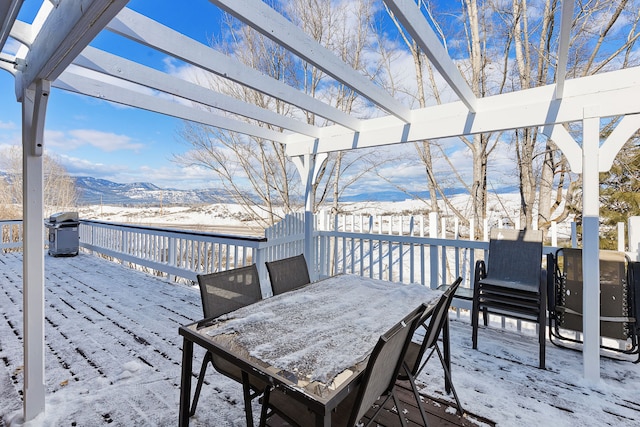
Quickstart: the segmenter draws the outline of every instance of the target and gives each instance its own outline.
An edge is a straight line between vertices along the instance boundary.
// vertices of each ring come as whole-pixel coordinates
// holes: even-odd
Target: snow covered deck
[[[178,326],[201,318],[200,298],[197,289],[168,283],[163,280],[96,257],[82,253],[72,258],[45,257],[46,270],[46,413],[29,426],[94,425],[100,424],[158,426],[177,424],[182,340],[178,334]],[[547,371],[537,369],[536,339],[498,330],[480,330],[479,351],[471,350],[471,326],[464,320],[452,320],[452,372],[455,384],[465,409],[505,426],[524,425],[634,425],[640,417],[640,365],[602,358],[602,381],[591,386],[583,378],[581,353],[547,346]],[[22,253],[0,254],[0,424],[21,425],[21,402],[23,353],[22,330]],[[241,388],[235,383],[209,369],[196,415],[190,425],[244,426]],[[452,400],[443,393],[441,367],[434,359],[421,377],[428,395]],[[196,348],[195,369],[199,368],[202,352]]]

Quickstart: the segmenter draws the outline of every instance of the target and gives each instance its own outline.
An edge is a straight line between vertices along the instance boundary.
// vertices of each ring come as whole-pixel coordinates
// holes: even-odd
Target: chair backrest
[[[277,295],[310,283],[310,278],[306,261],[303,254],[271,262],[266,262],[266,266],[269,274],[273,295]]]
[[[605,318],[624,318],[630,315],[633,310],[632,291],[630,285],[628,264],[629,260],[624,252],[605,250],[599,250],[600,283],[600,315]],[[578,248],[563,248],[557,251],[557,255],[562,254],[562,286],[558,289],[562,298],[555,302],[567,311],[561,318],[562,327],[582,332],[583,285],[582,262],[582,250]],[[629,336],[625,322],[601,321],[601,336],[624,340]]]
[[[624,252],[605,250],[599,250],[600,284],[615,286],[626,285],[628,281],[627,267],[628,259]],[[582,272],[582,249],[576,248],[563,248],[557,251],[557,257],[561,254],[563,259],[562,266],[562,273],[566,280],[571,283],[576,282],[581,288],[583,279]]]
[[[395,386],[396,378],[401,368],[405,353],[416,327],[427,307],[423,303],[401,321],[395,325],[380,337],[369,358],[349,419],[348,426],[354,426],[365,414],[380,396],[390,393]]]
[[[262,295],[259,280],[258,270],[255,264],[252,265],[224,271],[207,274],[198,275],[197,278],[199,284],[204,315],[204,318],[217,317],[258,301],[262,299]]]
[[[499,229],[493,228],[491,232],[487,266],[487,278],[510,282],[530,283],[538,288],[540,283],[542,256],[542,230],[527,230]]]
[[[447,319],[449,309],[456,292],[462,281],[462,277],[458,277],[441,296],[433,310],[427,310],[418,323],[418,326],[429,321],[422,343],[418,352],[410,354],[413,360],[408,360],[409,355],[404,360],[414,377],[419,370],[424,353],[429,349],[436,345],[441,332]]]

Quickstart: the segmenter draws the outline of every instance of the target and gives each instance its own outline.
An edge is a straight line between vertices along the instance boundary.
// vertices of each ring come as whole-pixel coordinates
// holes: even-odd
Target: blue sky
[[[182,120],[62,91],[54,88],[49,99],[45,129],[45,152],[57,159],[72,176],[90,176],[122,183],[139,182],[151,182],[161,187],[187,189],[217,187],[213,173],[201,168],[182,166],[172,161],[173,156],[186,152],[191,147],[180,140],[178,134]],[[206,44],[220,32],[220,11],[207,0],[188,0],[188,8],[185,3],[172,0],[131,0],[127,6]],[[165,54],[137,44],[104,30],[90,45],[170,73],[184,65],[176,61],[169,62]],[[0,149],[21,143],[21,105],[15,101],[13,76],[0,70],[0,90],[4,102],[0,103]],[[413,160],[401,166],[388,164],[382,171],[383,175],[402,182],[412,190],[420,191],[426,188],[423,165]],[[43,0],[26,0],[20,19],[30,23]],[[373,177],[361,183],[368,190],[374,185],[381,190],[394,187],[379,178]],[[409,159],[416,155],[411,146],[403,147],[396,146],[378,149],[383,153],[388,149],[397,154],[399,150],[406,150]],[[459,150],[455,164],[459,167],[466,163],[470,164],[468,150]],[[509,160],[506,151],[498,164]],[[395,60],[407,61],[407,57]],[[412,65],[400,68],[412,69]]]
[[[151,182],[162,187],[173,188],[199,188],[215,186],[210,173],[193,167],[184,168],[171,161],[172,156],[186,151],[189,147],[178,140],[177,133],[181,125],[181,120],[145,111],[112,104],[93,98],[69,93],[54,88],[49,99],[45,129],[45,152],[54,157],[73,175],[87,175],[123,183],[140,181]],[[181,2],[162,0],[132,0],[128,6],[161,22],[171,23],[171,27],[205,43],[211,38],[218,20],[218,10],[206,0],[189,0],[189,6],[201,8],[203,13],[194,13]],[[21,144],[21,105],[15,101],[14,78],[8,73],[0,70],[0,92],[3,96],[0,106],[0,148]],[[166,70],[166,55],[138,45],[104,30],[94,41],[92,45],[142,62],[157,69]],[[26,0],[20,19],[30,23],[42,1]]]

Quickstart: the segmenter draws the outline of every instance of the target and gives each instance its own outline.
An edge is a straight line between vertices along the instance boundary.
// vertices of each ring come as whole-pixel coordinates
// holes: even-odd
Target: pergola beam
[[[450,86],[460,99],[471,112],[476,112],[477,99],[470,86],[465,80],[457,67],[423,15],[414,0],[385,0],[386,4],[427,57],[443,78]]]
[[[142,44],[158,50],[200,68],[293,105],[327,119],[340,125],[356,131],[360,129],[361,121],[292,87],[259,72],[243,64],[231,57],[227,56],[149,18],[125,7],[118,16],[107,25],[107,29]]]
[[[429,139],[445,138],[480,133],[581,121],[583,105],[599,105],[601,117],[640,113],[640,104],[635,100],[640,98],[640,66],[617,71],[570,80],[566,82],[565,95],[561,101],[554,98],[555,85],[551,85],[478,99],[478,113],[471,114],[462,102],[434,106],[414,111],[414,122],[409,126],[399,125],[387,117],[365,120],[363,131],[357,134],[333,127],[323,128],[318,141],[291,134],[287,140],[287,154],[291,156],[302,155],[308,152],[317,153],[378,146]]]
[[[26,64],[18,74],[16,80],[16,94],[20,101],[24,89],[28,88],[39,80],[54,81],[72,62],[75,58],[95,37],[114,16],[127,4],[129,0],[78,0],[72,1],[59,2],[51,11],[38,32],[24,59]]]
[[[411,110],[395,99],[362,74],[346,64],[332,52],[313,39],[261,0],[247,0],[243,1],[231,0],[211,0],[209,1],[237,18],[265,36],[286,48],[301,58],[325,72],[332,77],[348,86],[377,105],[384,110],[406,123],[411,123]]]
[[[237,99],[196,84],[192,83],[157,70],[89,46],[73,61],[75,65],[137,84],[204,105],[266,123],[314,138],[318,136],[320,130],[314,126]]]

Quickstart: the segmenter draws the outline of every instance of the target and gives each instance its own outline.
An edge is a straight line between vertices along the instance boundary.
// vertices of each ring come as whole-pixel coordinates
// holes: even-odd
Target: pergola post
[[[584,375],[585,379],[595,382],[600,378],[600,302],[599,235],[599,164],[600,120],[597,108],[584,108],[582,156],[583,200],[583,322],[584,341],[583,350]]]
[[[306,255],[306,261],[308,265],[308,270],[312,277],[312,281],[317,279],[315,264],[315,254],[313,248],[313,230],[314,226],[313,205],[313,185],[315,160],[315,156],[313,156],[313,161],[311,154],[306,154],[304,157],[305,170],[306,174],[301,176],[306,179],[305,190],[305,221],[304,225],[305,229],[305,245],[304,252]]]
[[[23,291],[24,357],[23,412],[25,421],[30,421],[45,411],[44,355],[45,351],[44,318],[44,261],[43,240],[44,232],[43,209],[43,135],[46,109],[50,86],[48,81],[39,80],[29,88],[25,89],[22,100],[23,184],[23,220],[25,225],[23,229]]]
[[[313,184],[319,171],[319,164],[323,164],[329,154],[313,154],[308,153],[304,155],[293,157],[292,159],[305,185],[305,219],[304,227],[305,231],[304,244],[304,252],[311,279],[314,280],[318,279],[315,266],[316,256],[313,243],[314,220],[313,207]]]

